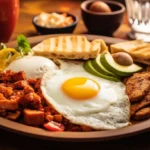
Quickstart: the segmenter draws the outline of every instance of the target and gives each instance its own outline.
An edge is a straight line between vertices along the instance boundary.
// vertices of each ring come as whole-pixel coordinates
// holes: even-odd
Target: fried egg
[[[18,72],[19,71],[24,71],[26,74],[28,79],[29,78],[35,78],[42,77],[43,74],[48,71],[51,70],[57,69],[57,65],[51,60],[47,58],[40,56],[25,56],[21,58],[19,58],[17,59],[12,62],[5,70],[10,70]]]
[[[43,76],[41,84],[41,88],[42,92],[48,103],[52,105],[56,110],[71,122],[75,124],[81,125],[85,125],[97,130],[108,129],[115,129],[123,127],[129,125],[129,112],[130,114],[129,101],[128,97],[125,93],[125,85],[120,82],[115,82],[100,78],[91,74],[90,74],[83,69],[82,63],[78,63],[67,61],[68,62],[61,61],[61,70],[55,70],[46,72]]]

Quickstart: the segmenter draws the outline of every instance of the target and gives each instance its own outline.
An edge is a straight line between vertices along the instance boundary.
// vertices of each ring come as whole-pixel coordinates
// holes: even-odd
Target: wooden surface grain
[[[34,150],[44,149],[43,150],[49,149],[53,150],[58,149],[65,149],[90,150],[94,150],[98,149],[111,150],[109,149],[118,150],[150,150],[150,144],[149,140],[150,132],[145,133],[130,137],[117,140],[99,142],[85,143],[87,142],[81,143],[67,143],[40,140],[27,137],[16,134],[0,129],[0,150]],[[82,33],[87,33],[87,31],[86,27],[85,27],[80,14],[80,5],[82,1],[83,0],[28,0],[21,0],[20,7],[20,14],[18,22],[14,32],[10,40],[15,40],[17,36],[17,35],[22,33],[28,37],[39,35],[32,24],[32,20],[33,16],[43,11],[49,12],[52,11],[68,11],[78,16],[79,18],[79,22],[74,32],[79,34]],[[113,36],[125,39],[128,39],[127,35],[130,30],[130,28],[127,21],[127,14],[125,14],[123,23],[120,27],[114,34]]]

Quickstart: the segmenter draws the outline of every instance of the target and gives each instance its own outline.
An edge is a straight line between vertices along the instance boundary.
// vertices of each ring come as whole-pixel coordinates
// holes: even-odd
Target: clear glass
[[[143,40],[147,42],[150,42],[150,0],[126,0],[127,11],[128,15],[128,19],[131,26],[132,32],[128,35],[132,38],[139,39]]]

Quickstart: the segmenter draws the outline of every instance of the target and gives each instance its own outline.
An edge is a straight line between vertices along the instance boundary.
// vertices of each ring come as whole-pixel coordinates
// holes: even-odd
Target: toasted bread
[[[134,41],[120,42],[122,43],[112,44],[110,47],[111,53],[122,52],[126,52],[130,54],[135,62],[138,62],[150,65],[150,43],[146,43],[140,40],[132,40]]]
[[[49,58],[59,58],[76,59],[84,59],[95,58],[99,53],[104,51],[108,51],[108,48],[105,43],[102,39],[98,39],[94,40],[91,42],[89,42],[85,36],[77,36],[73,35],[75,36],[61,36],[47,39],[43,41],[37,45],[32,48],[32,49],[36,56],[37,55],[41,55],[45,56]]]

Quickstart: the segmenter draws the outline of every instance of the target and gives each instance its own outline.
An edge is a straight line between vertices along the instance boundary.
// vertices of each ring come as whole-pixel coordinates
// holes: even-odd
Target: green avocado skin
[[[104,53],[101,55],[101,59],[100,60],[104,67],[108,69],[110,71],[119,76],[125,77],[126,76],[130,76],[135,72],[139,71],[141,69],[131,72],[125,72],[127,71],[123,72],[122,71],[115,69],[112,65],[111,67],[111,63],[110,65],[108,61],[105,56],[106,55],[108,54]]]
[[[102,64],[100,60],[101,58],[101,54],[99,54],[99,56],[95,59],[92,60],[92,65],[96,70],[102,74],[107,75],[105,76],[110,76],[114,77],[118,79],[119,79],[121,78],[117,75],[111,72],[105,68],[103,64]]]
[[[83,65],[84,69],[88,72],[96,76],[109,80],[117,82],[120,82],[120,80],[114,77],[109,76],[99,73],[93,66],[91,60],[86,61]]]

